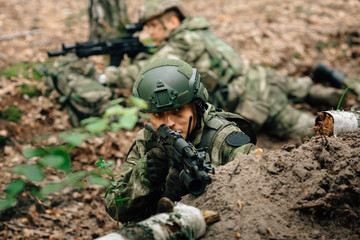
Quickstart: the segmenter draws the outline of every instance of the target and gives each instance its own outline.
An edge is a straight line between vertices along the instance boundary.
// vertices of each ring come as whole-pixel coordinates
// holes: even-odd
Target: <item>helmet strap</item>
[[[188,140],[188,136],[190,135],[190,132],[192,120],[192,116],[189,117],[189,122],[188,126],[187,135],[185,139]]]

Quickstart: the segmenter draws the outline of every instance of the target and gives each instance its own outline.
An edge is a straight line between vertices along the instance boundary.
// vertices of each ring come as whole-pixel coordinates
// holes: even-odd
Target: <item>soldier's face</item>
[[[195,103],[191,102],[177,109],[160,113],[150,113],[151,117],[149,121],[152,125],[155,131],[160,125],[165,124],[171,129],[176,131],[180,131],[182,136],[186,138],[188,134],[189,124],[189,120],[192,116],[192,120],[190,128],[190,134],[196,126],[196,112]]]
[[[159,19],[155,18],[146,22],[145,27],[145,29],[147,32],[152,38],[156,44],[158,44],[162,41],[166,39],[166,31],[161,23]]]

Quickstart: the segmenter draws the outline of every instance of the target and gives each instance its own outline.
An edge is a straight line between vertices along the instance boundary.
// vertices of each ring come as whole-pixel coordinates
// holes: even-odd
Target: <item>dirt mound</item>
[[[208,186],[205,194],[197,198],[188,195],[181,201],[204,210],[215,210],[221,214],[221,221],[210,226],[204,239],[233,239],[237,237],[245,239],[359,239],[360,235],[359,207],[360,191],[360,131],[336,138],[320,136],[314,137],[308,142],[297,147],[293,145],[285,145],[279,150],[271,151],[257,157],[239,156],[233,162],[217,168],[213,183]]]

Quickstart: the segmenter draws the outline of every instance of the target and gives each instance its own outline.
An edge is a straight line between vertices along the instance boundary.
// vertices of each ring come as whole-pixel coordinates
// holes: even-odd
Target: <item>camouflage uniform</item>
[[[129,199],[124,201],[122,206],[118,206],[118,217],[119,221],[124,222],[142,219],[154,214],[156,209],[155,205],[162,195],[163,185],[152,185],[150,181],[146,178],[146,154],[154,145],[153,134],[144,129],[138,132],[133,146],[130,151],[124,164],[121,168],[118,176],[116,188],[120,189],[119,193],[121,197],[129,197]],[[243,132],[234,123],[218,116],[214,108],[211,104],[207,104],[208,108],[204,115],[203,121],[200,128],[196,130],[195,136],[191,142],[197,149],[201,144],[205,127],[206,128],[216,129],[216,132],[210,144],[207,154],[207,160],[214,166],[222,165],[233,160],[236,154],[248,154],[253,155],[262,153],[262,150],[258,148],[252,143],[248,143],[241,146],[231,146],[227,139],[228,136],[236,132]],[[107,202],[107,212],[116,220],[116,210],[113,201]]]
[[[46,79],[48,85],[59,92],[62,96],[59,101],[65,105],[72,119],[72,124],[78,128],[79,119],[94,116],[100,116],[104,113],[106,108],[108,107],[113,94],[111,89],[99,83],[96,79],[98,78],[98,74],[93,63],[87,59],[80,59],[74,55],[67,56],[61,57],[54,62],[52,71]]]

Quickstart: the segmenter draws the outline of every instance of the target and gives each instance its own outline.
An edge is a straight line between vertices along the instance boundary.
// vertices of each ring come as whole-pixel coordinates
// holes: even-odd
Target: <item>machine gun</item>
[[[110,66],[119,66],[124,57],[125,54],[129,56],[130,58],[134,58],[138,53],[143,52],[148,52],[149,47],[143,45],[140,41],[138,37],[133,37],[132,34],[142,29],[142,26],[138,24],[130,24],[125,26],[125,31],[131,34],[130,36],[101,41],[77,42],[72,45],[68,45],[62,44],[62,51],[49,51],[47,56],[52,57],[64,55],[69,53],[73,53],[82,58],[91,56],[96,55],[110,55]]]
[[[160,141],[163,145],[166,152],[169,157],[170,161],[170,165],[178,169],[180,173],[179,178],[185,185],[191,194],[198,196],[202,194],[205,190],[206,185],[210,184],[212,180],[208,174],[209,173],[215,174],[214,169],[210,167],[206,161],[206,151],[200,149],[196,150],[191,143],[186,141],[182,136],[179,131],[175,131],[163,124],[158,128],[156,132],[153,129],[150,123],[147,123],[145,127],[147,130],[156,134],[160,137]]]

